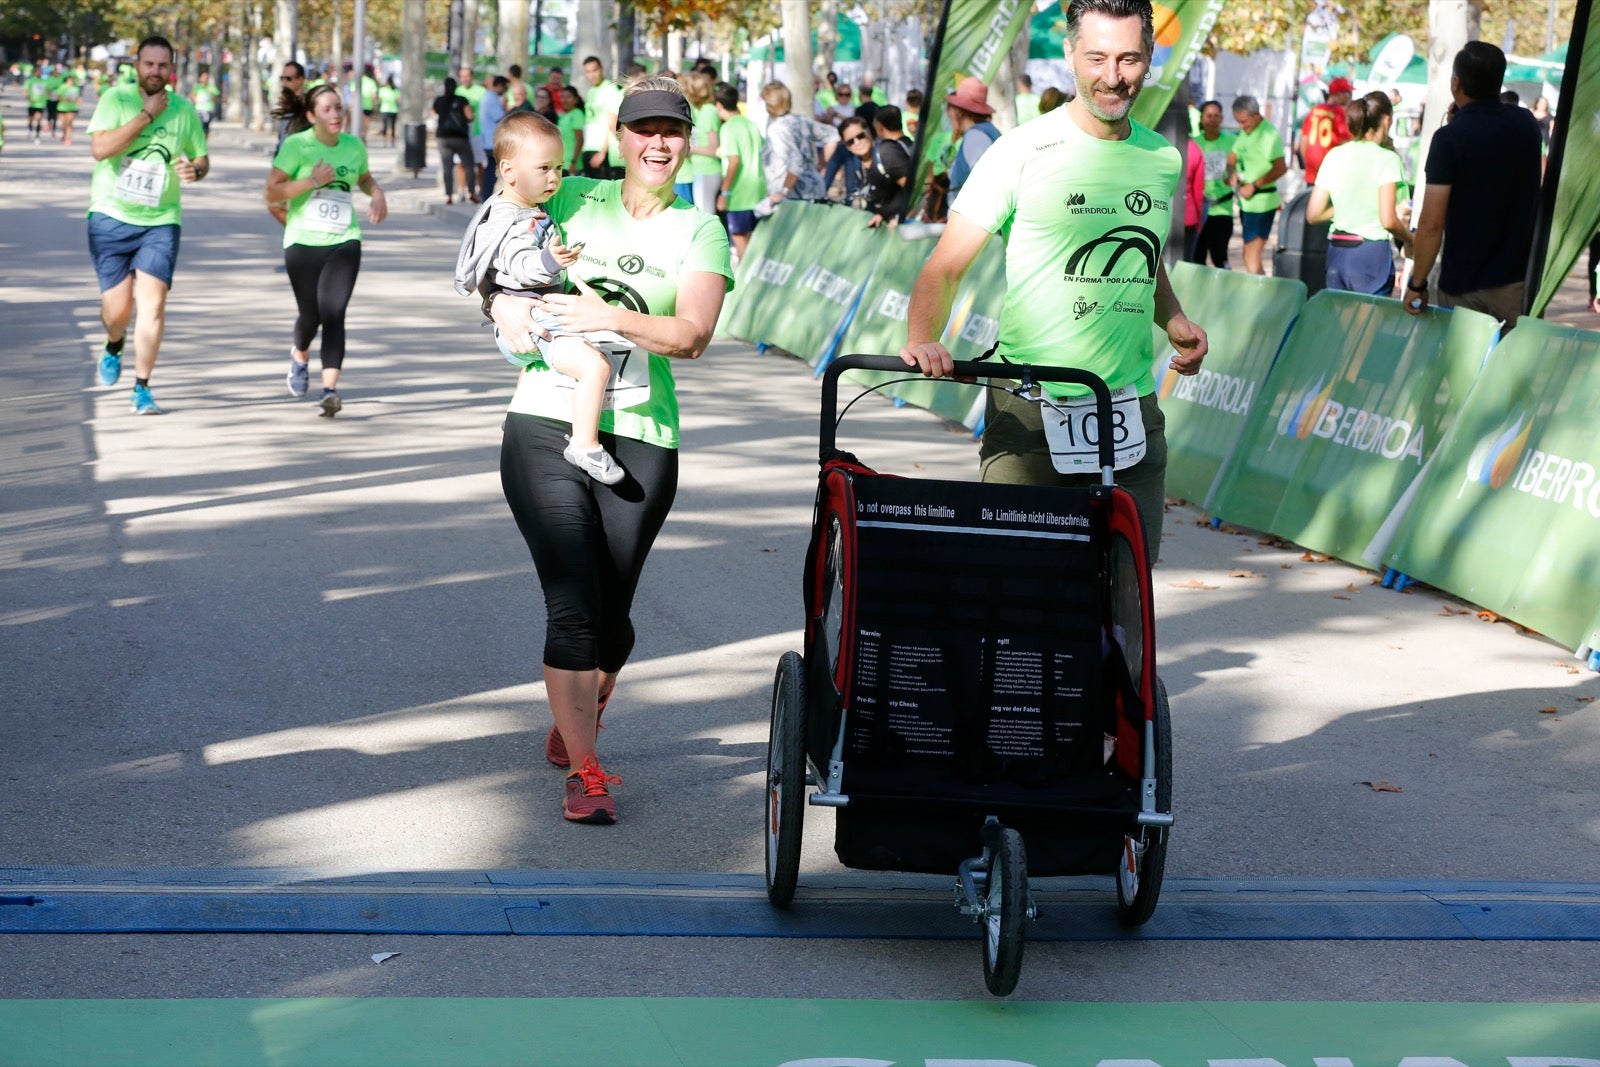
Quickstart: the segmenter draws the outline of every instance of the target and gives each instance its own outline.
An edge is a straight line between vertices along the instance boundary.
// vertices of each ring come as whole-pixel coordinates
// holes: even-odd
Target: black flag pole
[[[931,133],[930,116],[934,113],[936,84],[952,0],[944,0],[928,64],[923,100],[919,111],[917,133],[910,166],[910,182],[916,182],[925,150],[925,146]],[[913,195],[908,196],[900,221],[905,221],[922,201],[922,190],[911,190]]]

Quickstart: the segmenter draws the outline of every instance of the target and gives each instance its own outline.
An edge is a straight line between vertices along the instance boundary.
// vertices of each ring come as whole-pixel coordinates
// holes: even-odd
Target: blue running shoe
[[[287,388],[290,395],[296,398],[303,398],[308,394],[309,370],[308,363],[295,360],[291,355],[290,366],[286,379]]]
[[[132,394],[131,410],[136,415],[159,415],[163,413],[161,408],[155,402],[148,387],[135,385]]]
[[[98,380],[104,386],[111,386],[116,384],[120,377],[121,369],[121,355],[112,353],[108,350],[103,352],[102,357],[98,365]]]
[[[320,401],[320,416],[332,418],[342,409],[342,400],[336,391],[329,389],[324,389]]]

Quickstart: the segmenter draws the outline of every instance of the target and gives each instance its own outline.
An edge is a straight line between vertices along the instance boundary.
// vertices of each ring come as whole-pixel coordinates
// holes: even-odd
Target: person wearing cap
[[[987,103],[988,87],[981,79],[969,76],[961,80],[954,91],[945,100],[946,113],[955,138],[960,141],[949,169],[949,182],[952,201],[959,193],[979,159],[1000,136],[1000,132],[990,120],[995,110]]]
[[[507,350],[532,353],[547,335],[533,322],[534,309],[555,318],[566,333],[612,332],[636,347],[618,373],[600,421],[600,442],[626,473],[615,485],[600,484],[562,458],[571,395],[560,375],[538,360],[522,371],[504,422],[500,472],[506,499],[535,563],[546,611],[543,677],[554,722],[546,737],[547,761],[569,772],[563,785],[563,814],[572,822],[606,824],[617,818],[609,787],[620,781],[602,768],[596,752],[598,719],[635,644],[630,609],[649,552],[674,500],[678,474],[679,419],[672,363],[698,357],[710,343],[725,294],[733,285],[727,236],[718,218],[675,196],[674,177],[689,155],[692,121],[689,103],[678,81],[642,76],[629,84],[616,110],[624,177],[613,181],[568,176],[544,206],[569,248],[581,248],[581,258],[566,270],[576,292],[529,297],[497,291],[485,308]]]
[[[931,378],[952,374],[953,360],[940,339],[966,272],[996,233],[1004,243],[1006,279],[994,358],[1004,363],[1081,368],[1102,377],[1115,396],[1118,429],[1117,482],[1134,495],[1152,564],[1159,552],[1166,462],[1165,423],[1155,396],[1153,325],[1163,328],[1176,352],[1170,366],[1180,374],[1197,375],[1208,346],[1205,331],[1185,316],[1167,277],[1161,254],[1184,161],[1163,137],[1128,117],[1151,65],[1155,31],[1150,0],[1072,0],[1067,9],[1066,57],[1073,69],[1078,97],[1001,137],[979,161],[952,207],[948,224],[915,284],[908,310],[908,337],[899,357]],[[988,389],[980,461],[984,481],[1059,486],[1096,484],[1100,476],[1096,456],[1089,456],[1087,469],[1068,460],[1053,428],[1063,412],[1079,430],[1093,403],[1082,386],[1044,385],[1053,413],[1047,430],[1041,396]]]
[[[1346,110],[1353,96],[1353,84],[1345,77],[1335,77],[1329,84],[1325,101],[1313,107],[1303,121],[1295,146],[1295,152],[1303,161],[1306,186],[1315,186],[1321,162],[1332,148],[1352,140],[1352,134],[1347,124]]]

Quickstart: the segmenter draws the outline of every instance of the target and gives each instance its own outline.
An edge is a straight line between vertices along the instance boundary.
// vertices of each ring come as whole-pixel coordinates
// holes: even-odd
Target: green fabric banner
[[[1311,549],[1356,562],[1452,424],[1496,335],[1496,323],[1486,315],[1458,309],[1411,317],[1398,301],[1327,289],[1306,303],[1250,412],[1235,451],[1220,476],[1208,510],[1228,521],[1285,537]]]
[[[977,360],[994,345],[999,330],[998,315],[1003,302],[1006,284],[1004,242],[998,237],[991,237],[967,272],[953,302],[951,316],[941,340],[956,360]],[[892,393],[897,398],[972,428],[976,426],[982,415],[983,386],[923,378],[893,387]]]
[[[1588,19],[1582,31],[1583,46],[1580,58],[1566,66],[1564,78],[1576,80],[1562,154],[1554,211],[1539,290],[1530,312],[1540,316],[1600,227],[1600,8],[1580,3],[1576,16],[1582,17],[1587,9]],[[1573,37],[1579,37],[1579,28],[1575,24]]]
[[[728,335],[778,347],[814,363],[824,352],[870,276],[877,257],[886,243],[876,231],[867,227],[868,214],[845,206],[795,201],[782,204],[773,218],[758,226],[756,233],[773,226],[779,230],[758,253],[753,240],[741,269],[735,293],[748,284],[749,289],[723,327]]]
[[[1397,570],[1504,615],[1570,647],[1600,646],[1596,614],[1600,606],[1600,438],[1594,431],[1600,415],[1600,334],[1524,318],[1494,351],[1421,482],[1385,562]]]
[[[936,236],[907,241],[884,229],[883,248],[839,352],[884,355],[896,355],[907,339],[907,315],[911,291],[918,275],[937,241]],[[902,376],[883,372],[851,371],[844,375],[844,380],[863,388],[879,385]]]
[[[1168,366],[1175,353],[1162,330],[1156,329],[1155,375],[1169,449],[1166,479],[1167,495],[1203,505],[1224,463],[1232,454],[1288,330],[1307,298],[1307,287],[1299,281],[1179,263],[1169,271],[1174,291],[1187,316],[1207,330],[1211,348],[1198,375],[1183,378]]]
[[[1153,128],[1163,115],[1215,25],[1224,0],[1169,0],[1169,4],[1153,3],[1155,46],[1151,67],[1145,84],[1134,105],[1131,116],[1137,122]]]

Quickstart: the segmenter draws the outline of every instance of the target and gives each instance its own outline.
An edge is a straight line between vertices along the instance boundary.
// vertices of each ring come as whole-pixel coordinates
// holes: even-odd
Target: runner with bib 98
[[[903,361],[930,377],[949,376],[954,362],[940,339],[963,277],[993,233],[1001,234],[1006,246],[1006,292],[996,355],[1004,363],[1080,367],[1104,378],[1116,400],[1117,480],[1137,501],[1152,565],[1159,551],[1166,462],[1164,421],[1154,395],[1152,323],[1163,326],[1177,353],[1171,364],[1180,374],[1197,374],[1208,347],[1205,331],[1183,314],[1160,257],[1183,164],[1177,151],[1159,135],[1128,118],[1151,62],[1154,39],[1152,8],[1148,0],[1072,0],[1067,12],[1066,54],[1081,92],[1073,101],[1003,136],[982,156],[952,207],[950,221],[912,291]],[[1082,387],[1051,385],[1043,390],[1049,406],[1002,391],[989,391],[980,459],[984,481],[1049,485],[1093,485],[1100,479],[1092,447],[1075,459],[1094,406]]]

